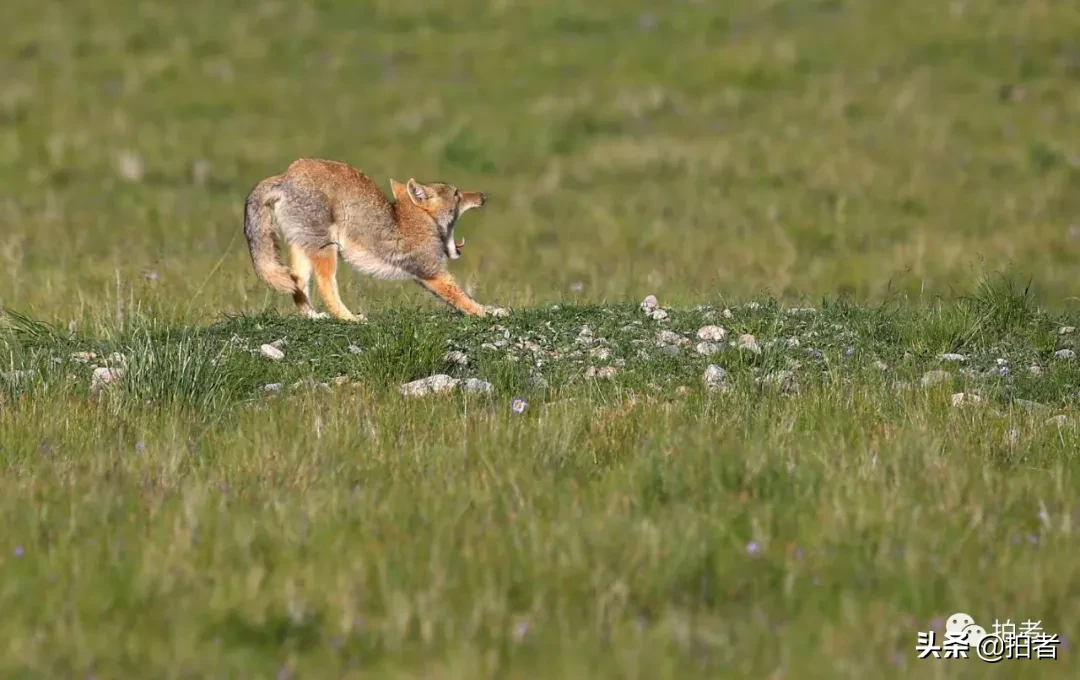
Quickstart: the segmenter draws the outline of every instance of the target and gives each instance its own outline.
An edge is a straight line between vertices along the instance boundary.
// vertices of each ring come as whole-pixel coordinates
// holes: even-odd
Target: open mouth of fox
[[[452,237],[447,240],[447,253],[451,259],[458,259],[460,256],[460,252],[463,248],[465,244],[465,239],[455,240]]]

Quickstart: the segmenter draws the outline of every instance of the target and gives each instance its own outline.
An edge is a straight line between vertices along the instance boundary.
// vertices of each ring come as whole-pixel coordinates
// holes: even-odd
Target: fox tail
[[[281,262],[279,237],[273,221],[273,209],[280,197],[274,182],[265,179],[251,191],[246,200],[244,214],[244,231],[255,272],[260,279],[272,288],[281,292],[290,293],[294,291],[295,285],[290,270]]]

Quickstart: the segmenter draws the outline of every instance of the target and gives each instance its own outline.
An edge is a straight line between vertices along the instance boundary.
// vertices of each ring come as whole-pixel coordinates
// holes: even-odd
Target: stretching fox
[[[301,159],[292,163],[284,173],[263,179],[251,191],[245,203],[245,233],[256,275],[273,289],[291,294],[299,312],[313,318],[326,317],[312,309],[308,284],[313,271],[322,297],[330,313],[340,319],[363,321],[363,316],[353,314],[341,301],[336,280],[338,254],[358,271],[383,279],[412,279],[454,308],[470,316],[505,315],[505,310],[481,305],[464,292],[447,270],[446,259],[458,259],[465,240],[454,241],[454,227],[461,214],[486,203],[486,193],[464,192],[446,183],[421,184],[411,177],[405,185],[390,179],[394,202],[388,201],[372,179],[343,162],[319,159]],[[290,248],[290,268],[279,260],[279,231]]]

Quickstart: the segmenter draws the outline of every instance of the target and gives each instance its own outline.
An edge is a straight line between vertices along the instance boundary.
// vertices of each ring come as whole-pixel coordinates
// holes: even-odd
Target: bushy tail
[[[244,216],[244,230],[255,271],[258,277],[275,290],[287,293],[293,292],[295,287],[290,271],[280,260],[280,248],[278,235],[273,223],[272,209],[278,198],[271,181],[263,181],[253,189],[246,200]]]

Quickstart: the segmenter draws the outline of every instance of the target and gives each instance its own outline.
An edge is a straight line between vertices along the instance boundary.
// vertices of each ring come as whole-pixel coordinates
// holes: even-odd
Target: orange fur
[[[464,212],[483,206],[487,199],[483,192],[464,192],[443,182],[421,183],[412,178],[405,183],[389,180],[393,202],[386,198],[372,179],[357,169],[339,161],[303,158],[292,163],[284,173],[263,179],[250,191],[245,203],[245,231],[256,275],[273,288],[292,295],[299,312],[318,317],[310,305],[309,280],[312,273],[329,312],[340,319],[363,319],[349,311],[340,298],[336,278],[338,255],[355,269],[381,279],[412,279],[461,312],[479,317],[491,312],[505,315],[505,310],[484,307],[467,295],[454,280],[447,268],[447,259],[457,259],[465,242],[453,239],[457,221]],[[291,267],[285,267],[278,258],[278,233],[291,247]]]

